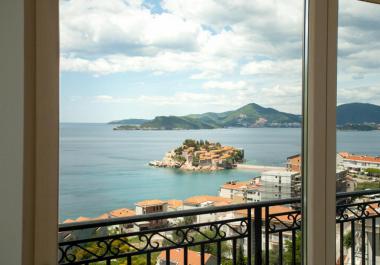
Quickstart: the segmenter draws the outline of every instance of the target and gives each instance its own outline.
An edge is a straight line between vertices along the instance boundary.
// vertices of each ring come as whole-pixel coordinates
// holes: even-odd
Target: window
[[[317,99],[319,98],[315,99],[315,102],[323,103],[325,102]],[[317,75],[321,73],[322,72],[324,71],[315,71],[314,73]],[[334,29],[334,27],[328,27],[328,29],[333,31]],[[325,67],[328,67],[326,66],[328,64],[326,64],[321,67],[323,67],[327,69],[328,70],[330,69]],[[314,11],[312,7],[311,10],[312,15]],[[318,162],[315,162],[315,165],[318,165]],[[313,211],[318,211],[317,209],[313,209]],[[317,241],[317,239],[309,239],[312,240]],[[319,248],[314,248],[318,250],[316,251],[319,251]],[[320,194],[320,196],[322,195],[327,195],[325,194]],[[311,30],[311,33],[313,33],[313,30]],[[326,71],[329,73],[330,73],[330,71]],[[321,1],[319,2],[323,2],[325,1]],[[324,109],[322,112],[325,111]],[[323,19],[324,18],[320,19],[323,20]],[[327,141],[323,142],[326,143],[326,142]],[[316,135],[315,137],[317,137]],[[325,196],[321,196],[323,197]]]

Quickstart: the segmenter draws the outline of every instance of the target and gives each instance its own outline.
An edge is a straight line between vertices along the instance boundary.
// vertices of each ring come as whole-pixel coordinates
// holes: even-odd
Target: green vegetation
[[[142,119],[123,119],[125,120],[121,120],[113,121],[109,122],[109,124],[126,125],[140,125],[150,120]]]
[[[135,125],[122,125],[120,126],[116,127],[112,130],[140,130],[140,127]]]
[[[301,120],[301,116],[278,111],[272,108],[265,108],[256,104],[252,103],[244,106],[236,110],[219,113],[214,113],[194,114],[183,116],[158,116],[151,120],[145,121],[140,124],[132,124],[129,119],[127,123],[122,123],[122,125],[131,125],[128,127],[124,126],[120,126],[115,129],[135,130],[139,129],[144,130],[164,130],[187,129],[208,129],[232,127],[283,127],[294,126],[294,124],[300,125]],[[111,124],[120,124],[120,121],[116,121]]]
[[[351,232],[347,232],[346,234],[345,232],[343,239],[343,243],[344,247],[348,249],[351,248],[352,244],[352,237]]]
[[[337,125],[337,129],[345,131],[344,130],[348,131],[352,130],[359,131],[367,131],[378,130],[378,128],[377,124],[353,124],[349,123],[351,124]]]
[[[337,125],[354,124],[364,124],[373,123],[380,124],[380,106],[375,105],[366,103],[350,103],[348,104],[344,104],[337,107]]]
[[[209,237],[210,238],[214,238],[215,236],[215,232],[211,231],[208,230],[203,232],[205,236],[199,234],[195,234],[194,237],[194,242],[207,241]],[[205,244],[205,252],[214,255],[216,258],[217,254],[217,244],[215,243],[211,243],[209,244]],[[221,242],[221,249],[222,257],[226,258],[230,252],[230,248],[226,241],[222,241],[224,242]],[[200,252],[201,251],[201,247],[202,246],[198,245],[190,248],[191,250]],[[219,236],[215,237],[219,239]]]
[[[153,120],[131,119],[109,122],[111,124],[123,125],[115,128],[118,130],[164,130],[187,129],[207,129],[233,127],[299,127],[302,120],[300,115],[281,112],[272,108],[265,108],[254,103],[250,103],[238,109],[221,113],[215,113],[211,112],[200,114],[192,114],[184,116],[157,116]],[[337,107],[337,125],[338,129],[347,130],[377,130],[380,123],[380,106],[362,103],[351,103],[341,105]]]
[[[184,156],[179,155],[175,155],[174,157],[174,161],[175,160],[181,164],[185,163],[186,162],[186,158],[182,157]]]
[[[198,165],[199,167],[199,163],[200,159],[199,155],[195,155],[193,158],[192,165],[193,166],[197,167]]]
[[[370,168],[368,168],[364,171],[367,172],[368,176],[372,176],[379,177],[380,175],[380,169]]]
[[[380,187],[380,182],[378,181],[374,182],[358,182],[357,185],[356,190],[360,190],[373,189],[379,189]]]
[[[175,162],[175,167],[180,168],[185,165],[186,166],[199,167],[197,166],[208,167],[214,167],[214,169],[223,168],[232,168],[234,164],[239,163],[244,161],[244,150],[239,149],[229,146],[222,146],[220,142],[212,143],[206,140],[202,140],[186,139],[181,145],[170,152],[170,159]]]
[[[284,263],[285,265],[289,265],[292,264],[292,253],[293,245],[291,240],[287,240],[286,242],[285,240],[285,249],[286,249],[284,253]],[[297,232],[296,235],[296,240],[295,244],[296,248],[296,265],[300,265],[302,260],[301,253],[301,232]]]

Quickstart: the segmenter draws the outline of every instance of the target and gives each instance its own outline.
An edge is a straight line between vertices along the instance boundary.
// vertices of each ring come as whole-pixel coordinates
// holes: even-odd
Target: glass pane
[[[349,1],[340,1],[339,13],[338,66],[337,119],[337,192],[358,191],[366,190],[367,195],[345,196],[337,199],[337,203],[344,206],[338,206],[337,225],[337,258],[339,262],[344,260],[345,264],[353,264],[355,258],[356,264],[378,264],[379,259],[375,260],[380,253],[379,248],[375,246],[378,238],[379,191],[375,190],[380,188],[380,79],[380,5],[358,1],[351,0]]]
[[[202,240],[216,238],[219,243],[206,244],[203,250],[210,259],[230,264],[234,257],[245,263],[250,258],[268,264],[282,260],[287,264],[294,259],[300,263],[300,205],[299,201],[301,182],[302,62],[303,0],[280,1],[146,0],[116,0],[100,1],[60,0],[61,29],[61,73],[60,222],[67,225],[85,221],[113,221],[116,217],[137,218],[132,224],[123,222],[113,226],[101,225],[95,229],[72,231],[62,239],[66,247],[61,247],[65,260],[73,256],[82,260],[94,258],[93,253],[101,253],[101,246],[112,241],[81,243],[82,249],[71,245],[67,239],[88,238],[113,234],[119,239],[122,233],[136,233],[125,237],[137,248],[148,241],[149,255],[126,244],[124,238],[112,247],[131,257],[134,263],[142,264],[149,261],[159,264],[164,263],[167,255],[191,258],[202,254]],[[210,206],[231,207],[229,211],[224,211],[159,219],[143,219],[150,214],[167,214],[189,209],[204,211]],[[235,205],[290,198],[294,199],[262,208],[252,204],[239,208]],[[172,248],[176,241],[182,242],[179,248],[164,252],[152,251],[156,246]],[[256,239],[247,228],[261,216],[263,223],[255,222]],[[165,229],[161,234],[152,234],[154,229]],[[232,237],[221,242],[226,235]]]

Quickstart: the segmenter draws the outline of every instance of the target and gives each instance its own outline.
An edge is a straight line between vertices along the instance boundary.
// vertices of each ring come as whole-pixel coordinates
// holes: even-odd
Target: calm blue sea
[[[82,216],[94,217],[114,209],[124,207],[133,207],[136,201],[147,199],[184,199],[191,196],[206,194],[216,195],[221,184],[229,180],[245,180],[258,175],[256,171],[232,170],[213,172],[185,172],[173,169],[153,168],[147,165],[148,161],[161,159],[167,151],[181,144],[185,138],[204,139],[212,141],[218,141],[224,145],[230,145],[244,149],[247,163],[280,166],[285,164],[286,157],[300,152],[301,144],[301,129],[287,129],[257,128],[169,131],[112,131],[113,126],[104,124],[67,124],[61,124],[60,133],[60,184],[59,207],[60,220]],[[380,130],[370,132],[338,132],[338,150],[375,155],[380,155]]]

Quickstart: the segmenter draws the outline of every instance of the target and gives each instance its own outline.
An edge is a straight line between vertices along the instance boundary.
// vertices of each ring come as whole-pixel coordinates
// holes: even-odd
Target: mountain
[[[118,130],[164,130],[187,129],[206,129],[236,127],[300,127],[301,123],[301,116],[293,114],[278,111],[272,108],[266,108],[254,103],[250,103],[236,110],[219,113],[211,112],[200,114],[192,114],[184,116],[156,116],[153,120],[135,119],[130,119],[110,122],[113,124],[122,125],[114,128]],[[337,125],[338,129],[347,130],[375,130],[379,128],[380,120],[380,106],[366,103],[351,103],[341,105],[337,107]]]
[[[301,122],[301,116],[278,111],[272,108],[265,108],[254,103],[250,103],[236,110],[219,113],[210,112],[201,114],[194,114],[183,116],[159,116],[150,121],[146,121],[139,125],[131,127],[131,126],[120,126],[115,129],[124,129],[129,130],[133,129],[152,130],[162,130],[185,129],[207,129],[233,127],[299,127]],[[122,124],[125,125],[131,125],[129,124]]]
[[[372,104],[364,103],[350,103],[348,104],[344,104],[337,107],[337,125],[353,124],[357,124],[372,123],[380,124],[380,106]]]
[[[108,124],[127,125],[140,125],[144,123],[150,121],[146,119],[124,119],[122,120],[118,120],[109,122]]]
[[[184,129],[208,129],[217,128],[205,123],[201,120],[187,117],[167,116],[159,116],[150,121],[149,121],[145,123],[140,126],[141,129],[159,129],[163,130]]]

